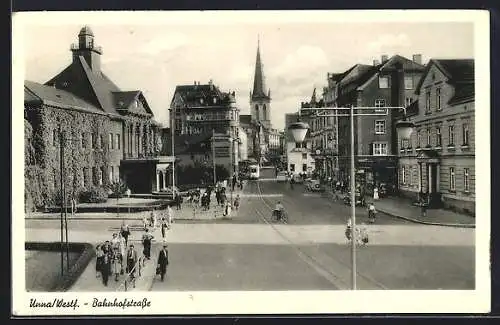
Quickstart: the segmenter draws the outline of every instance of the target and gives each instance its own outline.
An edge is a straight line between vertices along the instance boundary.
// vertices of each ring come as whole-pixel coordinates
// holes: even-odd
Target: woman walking
[[[149,260],[150,259],[151,251],[151,242],[154,237],[154,236],[149,233],[148,230],[149,229],[146,229],[142,239],[143,243],[143,253],[145,257]]]
[[[118,281],[118,278],[122,270],[122,255],[118,247],[114,247],[114,250],[111,262],[112,264],[112,272],[114,273],[115,277],[115,281]]]

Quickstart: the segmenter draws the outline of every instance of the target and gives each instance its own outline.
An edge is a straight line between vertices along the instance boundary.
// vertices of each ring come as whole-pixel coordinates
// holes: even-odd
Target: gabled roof
[[[422,72],[425,70],[425,66],[417,63],[411,60],[399,55],[394,55],[387,61],[383,63],[373,67],[374,69],[369,70],[364,77],[365,80],[359,84],[358,90],[362,90],[376,77],[377,77],[380,72],[389,72],[393,71],[393,67],[394,63],[398,62],[402,63],[402,66],[405,71],[417,71]]]
[[[172,104],[175,96],[180,96],[185,105],[189,106],[202,107],[218,107],[228,105],[231,103],[232,98],[232,94],[221,92],[217,86],[209,84],[204,85],[180,85],[176,87],[172,101]],[[216,102],[214,104],[214,98],[216,98]]]
[[[146,111],[145,114],[153,114],[141,92],[137,90],[124,92],[101,71],[93,71],[83,57],[84,56],[80,56],[61,72],[44,84],[52,88],[57,88],[65,91],[91,104],[99,110],[106,113],[113,114],[117,114],[117,109],[122,108],[117,104],[121,101],[131,103],[132,100],[139,97]]]
[[[57,89],[52,86],[43,85],[38,83],[26,80],[24,85],[25,89],[25,103],[42,102],[47,101],[64,106],[75,107],[87,110],[90,112],[102,112],[102,110],[94,105],[83,99],[78,97],[71,93],[65,90]]]
[[[436,66],[448,79],[448,83],[457,86],[460,84],[465,84],[474,85],[475,80],[474,73],[474,59],[431,59],[427,65],[423,75],[418,84],[416,88],[416,93],[419,94],[420,90],[425,78],[432,66]],[[471,95],[470,91],[471,89],[470,87],[466,87],[466,89],[461,89],[460,92],[463,93],[459,96],[464,96],[463,94],[467,92]]]

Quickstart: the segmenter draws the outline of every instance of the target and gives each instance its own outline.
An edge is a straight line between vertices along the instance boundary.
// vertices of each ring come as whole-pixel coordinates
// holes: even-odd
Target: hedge
[[[55,292],[62,291],[66,291],[71,288],[79,277],[81,276],[83,272],[95,255],[95,249],[91,244],[85,243],[69,243],[69,251],[74,252],[80,252],[80,255],[73,265],[70,266],[70,270],[65,272],[63,276],[50,290]],[[61,248],[61,242],[25,242],[25,250],[54,251],[59,252]]]

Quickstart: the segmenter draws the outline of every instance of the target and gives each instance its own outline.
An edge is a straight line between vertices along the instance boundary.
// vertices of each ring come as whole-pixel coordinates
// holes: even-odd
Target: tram
[[[258,164],[253,164],[249,166],[249,179],[251,179],[255,180],[259,179],[260,175],[260,168]]]

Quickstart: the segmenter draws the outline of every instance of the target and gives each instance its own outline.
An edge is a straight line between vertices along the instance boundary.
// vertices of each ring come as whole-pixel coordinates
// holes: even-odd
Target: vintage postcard
[[[13,17],[13,179],[13,193],[12,225],[13,315],[143,315],[329,313],[478,313],[490,311],[490,179],[489,150],[490,130],[489,15],[487,11],[336,11],[48,12],[15,13]]]

